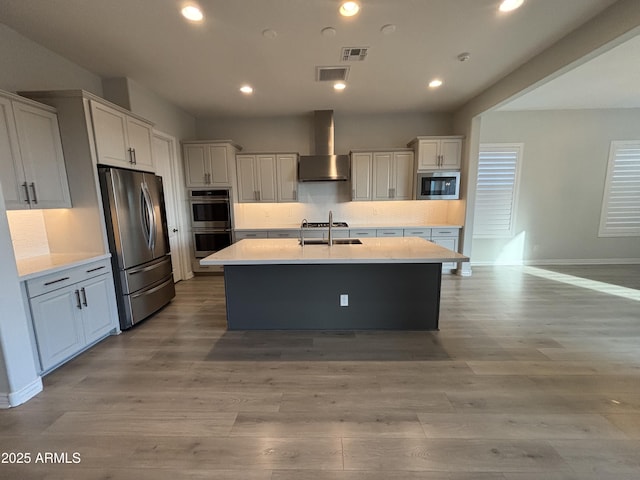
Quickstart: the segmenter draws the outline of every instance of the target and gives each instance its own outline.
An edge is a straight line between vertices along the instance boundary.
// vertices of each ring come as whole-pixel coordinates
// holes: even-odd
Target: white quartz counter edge
[[[57,272],[101,260],[111,258],[111,253],[102,254],[96,253],[80,253],[76,254],[52,254],[33,257],[16,260],[16,264],[20,281],[25,281],[45,275]]]
[[[200,265],[247,265],[292,264],[343,264],[372,263],[438,263],[467,261],[468,257],[425,240],[415,237],[400,237],[382,238],[361,238],[362,245],[308,245],[301,247],[297,239],[244,239],[201,260]]]
[[[368,229],[400,229],[423,228],[454,228],[461,229],[462,225],[444,224],[403,224],[399,225],[379,224],[368,225],[358,224],[349,224],[349,227],[332,227],[332,229],[339,230]],[[249,227],[236,227],[234,230],[238,232],[244,231],[281,230],[300,230],[300,223],[296,224]],[[318,228],[314,228],[311,230],[319,230],[326,229],[329,227],[322,227]]]

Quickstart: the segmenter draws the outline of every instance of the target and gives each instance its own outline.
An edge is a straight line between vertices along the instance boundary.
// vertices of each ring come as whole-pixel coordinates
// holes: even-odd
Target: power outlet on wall
[[[343,307],[348,307],[349,303],[349,295],[347,294],[340,294],[340,306]]]

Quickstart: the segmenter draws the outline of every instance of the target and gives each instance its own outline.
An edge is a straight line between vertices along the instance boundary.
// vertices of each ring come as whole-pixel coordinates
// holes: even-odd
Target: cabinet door
[[[209,169],[210,175],[210,183],[214,186],[231,186],[231,174],[229,166],[228,150],[226,146],[222,145],[209,145],[208,149],[210,165]]]
[[[443,139],[441,142],[441,147],[440,152],[441,156],[441,167],[447,169],[459,169],[461,165],[461,160],[462,140],[458,139]]]
[[[0,179],[7,209],[28,209],[29,205],[25,191],[26,183],[19,147],[12,105],[11,100],[0,97]]]
[[[115,298],[113,282],[111,275],[102,275],[79,284],[82,306],[82,317],[85,339],[85,344],[89,344],[108,334],[115,326]]]
[[[152,126],[139,120],[127,116],[127,133],[129,148],[133,148],[133,167],[145,171],[155,171],[153,160],[152,147]]]
[[[236,155],[238,182],[238,196],[239,202],[257,202],[257,185],[255,167],[255,156],[249,155]]]
[[[187,187],[204,187],[208,185],[209,166],[208,153],[205,145],[184,145],[183,150],[185,169],[185,180]]]
[[[91,108],[98,163],[115,166],[126,167],[131,167],[131,157],[128,149],[127,130],[127,119],[124,114],[107,106],[91,101]]]
[[[398,200],[409,200],[413,198],[413,187],[415,175],[414,172],[414,157],[413,152],[394,152],[394,194],[393,199]]]
[[[276,202],[277,200],[276,162],[276,155],[256,155],[256,169],[258,185],[258,201],[263,202]]]
[[[298,200],[297,163],[297,155],[293,154],[281,154],[276,156],[277,168],[277,184],[278,202],[294,202]]]
[[[79,291],[74,286],[58,290],[30,299],[34,329],[42,368],[44,372],[73,355],[82,349],[84,345],[84,338],[80,315]]]
[[[434,169],[439,168],[439,140],[419,140],[418,149],[418,169]]]
[[[71,208],[71,203],[57,116],[55,113],[28,105],[14,102],[13,106],[22,160],[32,208]]]
[[[352,180],[352,200],[357,201],[367,201],[372,199],[373,170],[372,161],[373,154],[369,152],[358,152],[352,154]]]
[[[389,152],[377,152],[373,154],[373,183],[372,200],[389,200],[393,194],[392,189],[394,186],[393,178],[394,172],[393,163],[393,153]]]

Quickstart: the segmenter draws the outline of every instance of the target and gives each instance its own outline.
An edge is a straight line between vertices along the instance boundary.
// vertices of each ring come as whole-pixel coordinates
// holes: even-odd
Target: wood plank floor
[[[226,332],[222,277],[200,277],[177,284],[177,298],[156,316],[120,336],[110,338],[44,378],[45,390],[25,405],[0,412],[0,452],[30,452],[31,465],[0,464],[0,479],[72,479],[361,480],[494,480],[548,480],[640,479],[640,302],[628,292],[639,288],[640,266],[595,266],[528,269],[524,267],[475,268],[472,278],[444,277],[439,332]],[[37,453],[79,453],[78,464],[35,464]],[[570,283],[576,276],[629,288],[613,294]],[[565,273],[562,282],[544,277],[546,273]]]

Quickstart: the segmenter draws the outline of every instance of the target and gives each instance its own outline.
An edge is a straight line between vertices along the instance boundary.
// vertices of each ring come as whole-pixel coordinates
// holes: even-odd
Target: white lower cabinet
[[[46,372],[74,356],[108,334],[118,330],[118,320],[113,281],[108,261],[95,263],[62,271],[56,274],[27,281],[27,287],[35,337],[42,372]]]

